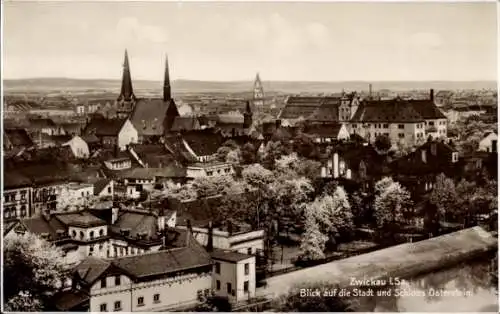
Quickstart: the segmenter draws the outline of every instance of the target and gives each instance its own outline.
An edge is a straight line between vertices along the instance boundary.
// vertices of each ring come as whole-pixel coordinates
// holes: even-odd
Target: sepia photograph
[[[3,0],[1,4],[1,129],[2,133],[1,272],[1,311],[6,312],[349,312],[498,313],[498,72],[499,7],[496,1],[189,1]]]

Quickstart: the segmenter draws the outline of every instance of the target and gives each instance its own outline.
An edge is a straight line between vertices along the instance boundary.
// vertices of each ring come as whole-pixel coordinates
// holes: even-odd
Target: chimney
[[[372,94],[372,85],[370,82],[369,87],[369,97],[371,100]]]
[[[209,252],[213,251],[213,228],[212,221],[209,221],[208,230],[207,250]]]
[[[117,207],[112,207],[111,211],[112,211],[111,223],[113,226],[116,222],[118,218],[118,216],[119,208]]]
[[[434,156],[438,155],[437,154],[437,144],[435,143],[431,143],[431,154]]]
[[[427,158],[426,151],[424,148],[421,152],[422,162],[425,163],[427,162]]]
[[[275,122],[276,127],[277,129],[280,128],[281,124],[281,120],[277,119]]]
[[[433,103],[434,99],[434,89],[430,89],[430,101],[432,101]]]
[[[227,223],[227,230],[230,236],[231,234],[232,236],[233,230],[233,225],[231,221],[229,220]]]
[[[192,227],[191,222],[188,218],[187,222],[186,233],[186,247],[189,247],[190,245],[192,234]]]

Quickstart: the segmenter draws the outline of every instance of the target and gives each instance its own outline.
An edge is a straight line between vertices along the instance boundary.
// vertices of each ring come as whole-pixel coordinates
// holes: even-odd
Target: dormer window
[[[452,155],[452,163],[458,162],[458,152],[453,152]]]

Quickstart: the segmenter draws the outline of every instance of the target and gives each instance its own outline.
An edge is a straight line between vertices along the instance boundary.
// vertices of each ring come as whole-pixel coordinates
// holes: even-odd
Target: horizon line
[[[394,79],[382,80],[369,80],[367,79],[351,80],[294,80],[276,79],[264,80],[261,79],[262,82],[270,82],[303,83],[335,83],[354,82],[358,83],[387,82],[429,82],[427,83],[436,82],[452,82],[456,83],[465,82],[497,82],[499,79],[490,79],[460,80],[447,79],[437,80],[433,79],[407,80],[398,80]],[[121,78],[88,78],[62,77],[34,77],[12,78],[2,78],[2,81],[11,81],[34,80],[42,80],[44,79],[53,80],[57,79],[62,80],[99,81],[121,81]],[[223,83],[244,82],[252,82],[256,79],[252,79],[244,80],[246,79],[228,80],[208,80],[185,78],[177,78],[170,81],[182,81],[205,82]],[[133,79],[133,81],[152,82],[162,82],[162,80],[144,79]]]

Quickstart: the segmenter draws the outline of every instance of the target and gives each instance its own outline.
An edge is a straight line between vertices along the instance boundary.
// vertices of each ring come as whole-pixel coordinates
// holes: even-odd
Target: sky
[[[138,80],[162,80],[166,53],[168,55],[171,78],[216,81],[253,80],[257,71],[263,80],[304,81],[417,81],[439,80],[456,81],[497,80],[497,12],[495,2],[465,3],[324,3],[291,2],[287,3],[209,2],[192,3],[166,2],[18,2],[5,0],[4,5],[3,75],[5,79],[51,77],[121,79],[124,50],[128,49],[132,78]]]

